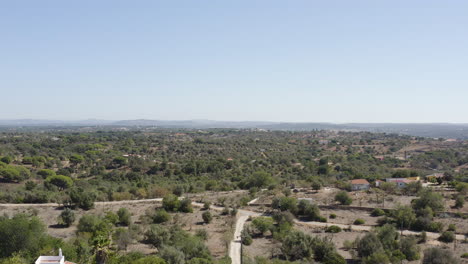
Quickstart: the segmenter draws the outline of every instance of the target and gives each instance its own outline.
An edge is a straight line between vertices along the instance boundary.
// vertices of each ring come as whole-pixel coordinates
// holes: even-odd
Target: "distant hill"
[[[297,131],[320,130],[360,131],[403,134],[417,136],[439,138],[445,138],[468,139],[468,124],[430,123],[421,124],[413,123],[347,123],[343,124],[327,123],[306,123],[284,122],[231,121],[193,120],[150,120],[146,119],[113,121],[105,120],[95,120],[95,119],[75,121],[45,120],[23,119],[18,120],[0,120],[0,126],[7,127],[31,127],[36,126],[45,127],[90,126],[129,127],[181,128],[194,129],[226,128],[247,129],[284,130]]]

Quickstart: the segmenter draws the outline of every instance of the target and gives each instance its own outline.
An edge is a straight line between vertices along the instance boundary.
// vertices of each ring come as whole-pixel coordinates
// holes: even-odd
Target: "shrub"
[[[120,208],[117,213],[119,220],[119,224],[126,226],[129,226],[131,223],[131,214],[128,209],[124,208]]]
[[[400,249],[401,251],[405,256],[407,260],[412,261],[420,259],[420,249],[417,245],[417,241],[415,237],[407,237],[401,238],[400,243]]]
[[[333,213],[329,215],[329,218],[332,219],[336,219],[337,215],[336,217],[336,214]]]
[[[449,231],[446,231],[442,233],[438,239],[438,240],[446,243],[450,243],[454,241],[455,239],[455,234],[453,232]]]
[[[458,260],[453,254],[450,250],[438,248],[429,248],[424,251],[424,257],[422,263],[425,264],[458,264],[459,262]]]
[[[339,202],[340,204],[345,205],[349,205],[351,204],[353,200],[352,199],[348,194],[346,191],[341,191],[335,195],[335,200]]]
[[[253,241],[251,236],[249,232],[247,231],[249,230],[244,229],[241,233],[241,240],[243,244],[247,246],[251,245]]]
[[[456,198],[455,202],[455,206],[453,207],[460,209],[458,208],[463,208],[464,206],[465,201],[465,197],[462,195],[458,195]]]
[[[208,224],[212,221],[212,216],[210,212],[209,211],[205,211],[202,215],[203,221]]]
[[[203,206],[203,209],[206,210],[210,209],[211,203],[209,202],[205,202]]]
[[[342,231],[342,230],[339,226],[333,225],[328,227],[327,227],[325,231],[325,232],[332,233],[338,233]]]
[[[375,217],[382,216],[386,215],[385,214],[385,211],[379,208],[376,208],[372,211],[371,216]]]
[[[460,256],[462,258],[468,259],[468,253],[465,253]]]
[[[370,256],[375,253],[380,252],[384,249],[378,237],[373,233],[367,233],[362,239],[358,239],[356,242],[356,246],[358,254],[361,257],[366,257]]]
[[[71,226],[75,220],[75,215],[73,211],[71,209],[67,208],[61,212],[61,213],[59,217],[59,224],[62,224],[67,227]]]
[[[453,224],[449,224],[448,229],[446,230],[451,231],[456,231],[456,226]]]
[[[171,218],[170,214],[165,210],[163,209],[157,209],[153,217],[153,222],[157,224],[163,223],[169,221]]]
[[[196,231],[195,236],[203,240],[204,241],[206,241],[208,238],[208,232],[204,229],[199,229],[197,230]]]
[[[362,219],[359,218],[355,220],[353,224],[356,225],[361,225],[365,224],[365,221]]]
[[[419,243],[425,243],[427,240],[427,234],[424,230],[424,232],[421,232],[420,237]]]
[[[177,196],[173,195],[174,194],[170,194],[166,196],[163,199],[162,205],[165,210],[168,211],[174,211],[172,212],[178,211],[180,206],[180,202]]]
[[[266,232],[272,229],[274,224],[272,218],[268,217],[257,217],[252,221],[252,225],[263,235]]]
[[[84,191],[83,189],[79,188],[74,188],[70,193],[70,199],[73,206],[86,210],[92,209],[94,206],[94,202],[96,198],[95,194],[89,191]]]
[[[192,207],[192,203],[190,199],[189,198],[185,198],[180,202],[180,206],[179,211],[186,213],[192,213],[193,211]]]

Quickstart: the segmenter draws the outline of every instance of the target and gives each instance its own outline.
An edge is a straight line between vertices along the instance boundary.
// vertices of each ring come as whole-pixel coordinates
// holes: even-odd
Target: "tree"
[[[362,257],[368,257],[375,253],[381,252],[383,251],[383,247],[380,241],[377,236],[373,233],[371,232],[372,233],[367,233],[362,239],[358,239],[356,244],[357,246],[357,251],[359,256]]]
[[[16,253],[23,252],[29,255],[38,255],[40,250],[47,243],[48,237],[45,232],[46,228],[42,222],[36,217],[30,217],[23,214],[19,214],[10,218],[4,217],[0,217],[0,258],[7,258],[12,256]]]
[[[174,212],[179,210],[180,204],[178,197],[172,194],[169,194],[163,198],[163,203],[162,201],[163,207],[166,211],[170,211]]]
[[[184,198],[180,203],[179,211],[186,213],[191,213],[193,212],[192,203],[190,199],[188,198]]]
[[[56,175],[54,176],[49,176],[45,181],[46,183],[51,184],[56,186],[61,190],[67,189],[71,187],[73,185],[73,181],[70,177],[62,175]]]
[[[163,209],[157,209],[153,217],[153,223],[159,224],[162,223],[169,221],[171,218],[170,214],[165,210]]]
[[[405,237],[401,238],[400,243],[400,250],[406,257],[407,261],[412,261],[420,259],[420,249],[418,245],[417,246],[417,241],[416,237],[409,236],[411,237]]]
[[[81,155],[77,154],[73,154],[69,159],[72,164],[76,165],[83,162],[84,161],[84,157]]]
[[[252,225],[263,235],[266,232],[272,229],[274,223],[271,217],[257,217],[252,221]]]
[[[338,201],[340,204],[345,205],[350,205],[352,203],[352,199],[348,194],[346,191],[341,191],[335,195],[335,201]]]
[[[438,193],[430,191],[431,190],[425,190],[420,193],[419,198],[412,201],[412,207],[416,210],[418,210],[426,208],[431,208],[433,212],[443,211],[444,207],[444,203],[442,195]]]
[[[438,239],[438,240],[446,243],[450,243],[454,241],[456,239],[455,236],[454,232],[450,231],[446,231],[442,233]]]
[[[117,213],[119,220],[119,224],[126,226],[129,226],[131,223],[131,214],[128,209],[124,208],[120,208]]]
[[[10,164],[11,163],[13,159],[9,156],[5,156],[1,158],[0,161],[6,164]]]
[[[61,213],[59,217],[59,222],[67,227],[71,226],[75,220],[76,219],[73,210],[69,209],[70,208],[65,208]]]
[[[73,188],[69,193],[71,204],[77,207],[85,210],[89,210],[93,208],[94,206],[94,202],[96,198],[96,195],[92,192],[88,191],[86,192],[81,188]]]
[[[55,176],[56,175],[55,171],[48,169],[42,169],[37,172],[38,176],[39,175],[44,179],[45,179],[51,176]]]
[[[163,259],[168,263],[166,264],[185,264],[185,254],[181,251],[174,247],[166,246],[167,247],[163,247],[160,254]]]
[[[273,179],[270,174],[264,171],[256,171],[258,172],[254,172],[250,178],[251,179],[248,179],[246,188],[248,189],[252,187],[256,187],[260,188],[265,187],[272,184],[273,183]]]
[[[210,212],[209,211],[205,211],[202,215],[202,217],[205,223],[208,224],[212,221],[212,216]]]
[[[452,252],[450,250],[439,248],[429,248],[424,251],[424,257],[422,263],[425,264],[458,264],[459,262],[458,258],[454,256]]]
[[[297,231],[293,231],[284,238],[282,242],[281,250],[284,256],[289,260],[297,260],[308,259],[313,256],[313,251],[314,239],[310,236],[301,232]]]
[[[410,228],[410,227],[416,220],[416,216],[413,210],[408,206],[398,206],[392,213],[393,216],[396,222],[398,228],[402,229],[405,228]]]

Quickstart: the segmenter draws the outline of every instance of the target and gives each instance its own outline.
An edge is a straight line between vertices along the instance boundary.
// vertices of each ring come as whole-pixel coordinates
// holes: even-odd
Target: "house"
[[[62,255],[62,251],[63,250],[59,249],[59,256],[40,256],[35,262],[35,264],[76,264],[68,261],[65,261],[65,257]]]
[[[380,187],[380,185],[385,181],[380,180],[376,180],[375,183],[375,187]]]
[[[387,177],[386,182],[391,182],[395,183],[398,188],[403,188],[407,186],[407,184],[411,183],[416,181],[417,180],[412,180],[405,178],[388,178]]]
[[[368,190],[370,188],[370,184],[367,180],[363,179],[353,179],[355,180],[351,180],[351,187],[352,191],[364,190]]]

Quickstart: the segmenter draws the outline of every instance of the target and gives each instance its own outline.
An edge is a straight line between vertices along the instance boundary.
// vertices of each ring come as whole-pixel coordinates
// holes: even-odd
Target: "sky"
[[[413,0],[361,1],[268,0],[204,1],[151,0],[125,1],[113,0],[87,1],[18,0],[0,2],[0,119],[40,119],[67,120],[100,119],[112,120],[137,119],[179,120],[200,119],[235,121],[331,122],[395,122],[437,122],[468,123],[468,1]]]

